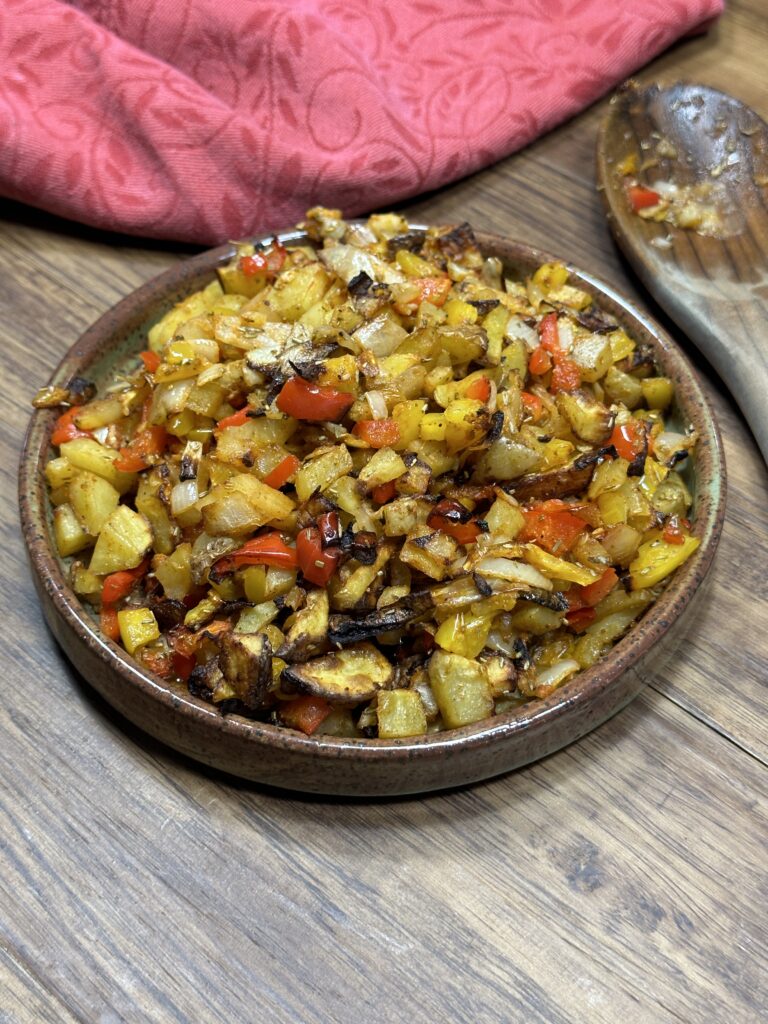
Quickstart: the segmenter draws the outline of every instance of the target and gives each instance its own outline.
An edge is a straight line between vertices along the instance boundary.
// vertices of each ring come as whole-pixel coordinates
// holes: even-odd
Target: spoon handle
[[[646,277],[641,265],[635,264],[645,285],[660,304],[709,361],[739,406],[767,463],[768,459],[768,303],[752,292],[748,284],[737,285],[747,294],[737,295],[730,284],[717,279],[708,279],[706,290],[699,286],[694,290],[673,275]]]

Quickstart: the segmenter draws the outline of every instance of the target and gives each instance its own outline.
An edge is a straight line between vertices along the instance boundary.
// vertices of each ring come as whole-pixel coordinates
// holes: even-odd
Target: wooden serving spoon
[[[708,87],[680,83],[667,87],[652,86],[642,89],[630,82],[614,97],[598,138],[597,173],[613,235],[650,293],[708,359],[739,405],[767,462],[768,458],[768,125],[752,110],[731,97]],[[709,209],[710,223],[691,229],[643,218],[633,210],[628,193],[634,181],[648,189],[672,192],[667,183],[697,194],[693,210]],[[640,193],[641,201],[651,198]]]

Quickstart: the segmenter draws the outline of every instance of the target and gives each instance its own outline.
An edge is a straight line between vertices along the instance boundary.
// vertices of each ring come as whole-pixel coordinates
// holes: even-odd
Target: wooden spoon
[[[755,112],[732,97],[704,86],[679,83],[668,87],[651,86],[643,89],[631,82],[614,97],[598,138],[597,173],[613,234],[650,293],[709,360],[741,408],[766,461],[768,457],[768,126]],[[640,217],[631,207],[627,189],[634,181],[650,189],[669,183],[699,192],[698,209],[705,207],[714,212],[711,224],[688,229]]]

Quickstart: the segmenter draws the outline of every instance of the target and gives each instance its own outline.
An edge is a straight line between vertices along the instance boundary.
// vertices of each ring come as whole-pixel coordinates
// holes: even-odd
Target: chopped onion
[[[381,391],[374,390],[366,392],[365,396],[371,409],[372,418],[376,420],[381,419],[385,419],[389,416],[385,397]]]
[[[351,245],[338,244],[322,249],[319,253],[320,260],[347,283],[359,274],[364,273],[374,281],[382,281],[389,284],[400,283],[405,280],[405,275],[394,265],[376,257]]]
[[[172,515],[175,517],[181,514],[193,505],[198,499],[197,479],[190,479],[179,483],[173,487],[170,498]]]
[[[107,438],[109,431],[109,426],[104,426],[93,430],[93,436],[99,443],[104,444]]]
[[[406,330],[384,313],[354,331],[353,337],[365,348],[371,351],[378,357],[389,356],[408,335]]]
[[[524,322],[522,318],[513,314],[509,319],[507,325],[505,332],[507,338],[511,340],[518,339],[523,340],[528,348],[532,351],[539,346],[539,339],[537,331],[532,327]]]
[[[561,350],[566,353],[570,353],[573,348],[574,337],[572,323],[566,318],[562,317],[558,319],[558,339]]]
[[[564,683],[569,676],[579,671],[580,667],[579,663],[574,659],[565,659],[538,670],[536,674],[536,681],[537,687],[545,686],[554,688]]]
[[[680,451],[687,451],[692,447],[695,442],[695,435],[684,435],[676,432],[664,431],[655,437],[653,443],[653,448],[655,456],[662,464],[668,464],[676,453]]]
[[[533,566],[515,560],[492,556],[482,559],[475,567],[475,571],[480,575],[500,578],[521,584],[527,587],[537,588],[549,591],[553,590],[553,583]]]

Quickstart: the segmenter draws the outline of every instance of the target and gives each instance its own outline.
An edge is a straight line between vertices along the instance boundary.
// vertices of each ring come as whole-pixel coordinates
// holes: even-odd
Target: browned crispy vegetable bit
[[[242,244],[215,281],[178,304],[150,329],[141,361],[97,396],[87,380],[41,391],[34,405],[61,408],[46,469],[59,554],[71,560],[72,588],[99,613],[102,630],[149,670],[221,709],[310,733],[397,739],[462,726],[545,697],[601,658],[654,600],[665,580],[699,545],[687,518],[693,501],[677,468],[695,445],[695,437],[664,424],[674,389],[644,349],[570,281],[562,263],[546,264],[522,282],[480,251],[469,225],[414,230],[397,214],[376,214],[363,223],[346,222],[336,210],[315,208],[306,215],[307,244]]]

